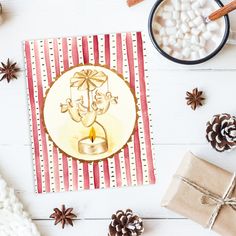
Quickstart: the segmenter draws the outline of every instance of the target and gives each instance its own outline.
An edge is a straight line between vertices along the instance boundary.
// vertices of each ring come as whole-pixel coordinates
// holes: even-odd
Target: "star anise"
[[[2,61],[1,63],[2,67],[0,67],[0,74],[3,74],[1,79],[0,80],[1,82],[4,78],[5,79],[9,82],[14,79],[17,79],[16,73],[19,72],[20,69],[16,66],[18,64],[16,63],[12,63],[11,64],[10,59],[8,59],[6,64],[5,65]]]
[[[56,225],[61,222],[62,226],[63,230],[65,226],[67,224],[68,224],[72,226],[73,226],[73,218],[74,218],[78,217],[76,215],[72,213],[73,209],[74,208],[68,208],[66,209],[64,204],[63,203],[62,208],[60,211],[58,208],[54,208],[54,213],[50,215],[50,219],[51,218],[55,219],[55,223],[54,224]]]
[[[204,105],[202,103],[202,101],[206,99],[201,95],[203,95],[203,91],[198,91],[198,90],[196,87],[192,92],[188,92],[188,91],[186,92],[187,98],[186,96],[187,104],[188,106],[189,104],[194,111],[197,107]]]

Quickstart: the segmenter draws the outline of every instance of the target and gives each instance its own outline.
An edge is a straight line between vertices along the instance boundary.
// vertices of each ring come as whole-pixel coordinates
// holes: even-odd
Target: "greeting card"
[[[147,73],[145,57],[144,37],[141,32],[123,33],[100,35],[24,41],[24,48],[27,77],[31,132],[36,192],[40,193],[45,192],[75,191],[79,189],[93,189],[151,184],[155,184],[155,174],[150,117],[149,96],[147,86]]]

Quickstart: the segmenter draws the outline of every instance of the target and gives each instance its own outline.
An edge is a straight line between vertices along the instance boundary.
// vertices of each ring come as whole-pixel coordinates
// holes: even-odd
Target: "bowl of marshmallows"
[[[223,48],[229,36],[230,26],[228,15],[226,15],[214,21],[207,22],[206,19],[211,13],[223,6],[221,2],[217,0],[158,0],[152,9],[149,20],[149,31],[151,39],[154,45],[159,52],[168,59],[178,63],[190,65],[202,63],[212,58]]]

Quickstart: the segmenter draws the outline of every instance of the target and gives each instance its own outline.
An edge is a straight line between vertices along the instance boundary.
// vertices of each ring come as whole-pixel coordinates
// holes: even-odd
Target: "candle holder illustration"
[[[102,71],[93,70],[89,69],[85,70],[84,69],[79,72],[76,72],[70,80],[70,97],[66,99],[66,103],[60,104],[61,109],[61,113],[68,113],[71,119],[75,122],[79,123],[81,122],[84,128],[85,136],[78,141],[78,152],[82,154],[95,155],[104,153],[108,151],[109,146],[109,142],[107,133],[106,128],[106,124],[102,124],[98,121],[98,117],[107,113],[111,105],[118,103],[118,97],[114,97],[109,89],[109,79],[107,75]]]

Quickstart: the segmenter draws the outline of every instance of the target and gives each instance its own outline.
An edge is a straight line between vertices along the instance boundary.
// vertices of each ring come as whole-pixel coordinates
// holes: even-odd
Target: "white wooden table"
[[[62,236],[66,235],[95,236],[106,236],[110,215],[118,209],[131,208],[145,219],[146,236],[158,235],[163,236],[186,235],[197,236],[214,235],[216,234],[203,229],[194,223],[180,216],[160,207],[160,201],[182,157],[188,150],[231,171],[236,171],[236,151],[222,154],[215,152],[205,140],[205,124],[210,117],[216,113],[227,112],[236,115],[236,46],[227,45],[220,54],[210,61],[201,65],[193,66],[181,66],[168,61],[156,52],[148,37],[148,44],[149,66],[153,113],[153,120],[157,158],[158,184],[154,186],[100,190],[38,195],[34,194],[31,148],[29,133],[28,112],[26,94],[26,83],[24,73],[22,73],[19,79],[8,84],[4,82],[0,82],[0,172],[9,184],[13,186],[37,225],[43,236]],[[147,23],[149,12],[155,0],[147,0],[143,3],[131,9],[127,7],[124,0],[2,0],[5,13],[5,23],[0,26],[0,61],[5,61],[8,57],[16,61],[24,68],[23,64],[22,41],[28,39],[75,35],[81,35],[101,33],[140,30],[147,31]],[[67,227],[64,231],[59,227],[55,227],[49,217],[54,207],[58,207],[63,203],[75,209],[79,216],[74,227]],[[185,92],[195,87],[204,90],[207,98],[205,106],[194,112],[185,104]],[[231,14],[232,29],[236,30],[236,14]]]

